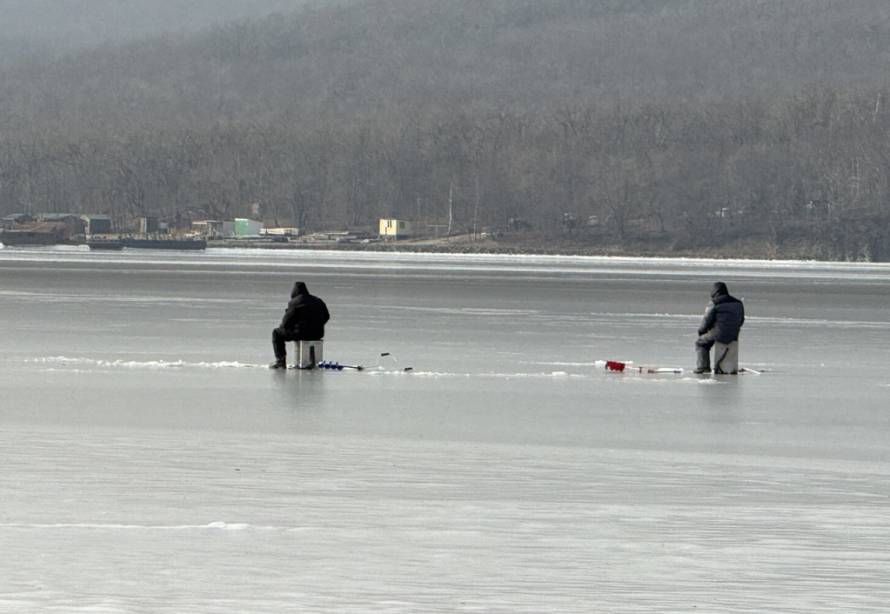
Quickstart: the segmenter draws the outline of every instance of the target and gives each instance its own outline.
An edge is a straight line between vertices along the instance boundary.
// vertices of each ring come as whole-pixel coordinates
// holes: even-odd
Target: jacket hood
[[[718,281],[713,284],[711,291],[711,298],[716,299],[721,296],[725,296],[729,294],[726,284]]]
[[[294,284],[291,294],[291,298],[295,297],[302,294],[308,294],[308,290],[304,282],[299,281]]]

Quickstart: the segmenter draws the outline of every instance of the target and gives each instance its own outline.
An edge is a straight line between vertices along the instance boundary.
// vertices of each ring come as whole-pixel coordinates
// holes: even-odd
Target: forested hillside
[[[111,42],[119,42],[158,34],[176,32],[193,32],[229,21],[291,11],[313,0],[0,0],[0,47],[4,52],[4,61],[26,49],[55,53]]]
[[[755,241],[767,253],[890,260],[890,118],[886,73],[890,52],[890,5],[883,0],[709,0],[448,0],[356,0],[316,3],[294,12],[96,47],[49,58],[31,55],[0,67],[0,211],[108,211],[119,219],[147,212],[232,217],[259,201],[268,219],[312,229],[370,225],[382,214],[434,222],[446,219],[450,200],[457,228],[510,229],[509,219],[528,221],[534,235],[583,247],[648,245],[695,252],[731,242]]]

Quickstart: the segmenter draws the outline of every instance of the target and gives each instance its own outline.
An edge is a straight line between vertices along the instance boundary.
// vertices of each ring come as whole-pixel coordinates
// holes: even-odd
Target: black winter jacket
[[[291,297],[281,323],[281,328],[291,332],[293,336],[301,340],[320,340],[325,336],[324,325],[329,321],[330,317],[326,304],[319,298],[310,294],[302,282],[298,282],[294,287]]]
[[[739,333],[745,319],[743,302],[728,294],[714,296],[704,315],[698,330],[699,336],[710,332],[716,341],[722,343],[729,343],[738,339]]]

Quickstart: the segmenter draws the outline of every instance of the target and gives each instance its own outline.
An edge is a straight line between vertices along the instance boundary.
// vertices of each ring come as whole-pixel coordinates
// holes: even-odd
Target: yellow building
[[[379,236],[383,238],[397,239],[401,238],[405,238],[413,235],[413,227],[411,223],[403,220],[391,219],[380,219],[379,224]]]

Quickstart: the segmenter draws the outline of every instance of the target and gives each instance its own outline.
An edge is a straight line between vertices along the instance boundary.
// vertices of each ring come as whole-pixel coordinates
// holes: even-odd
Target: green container
[[[258,223],[246,218],[235,218],[233,226],[234,234],[237,237],[241,237],[254,236],[258,234],[261,224]]]

